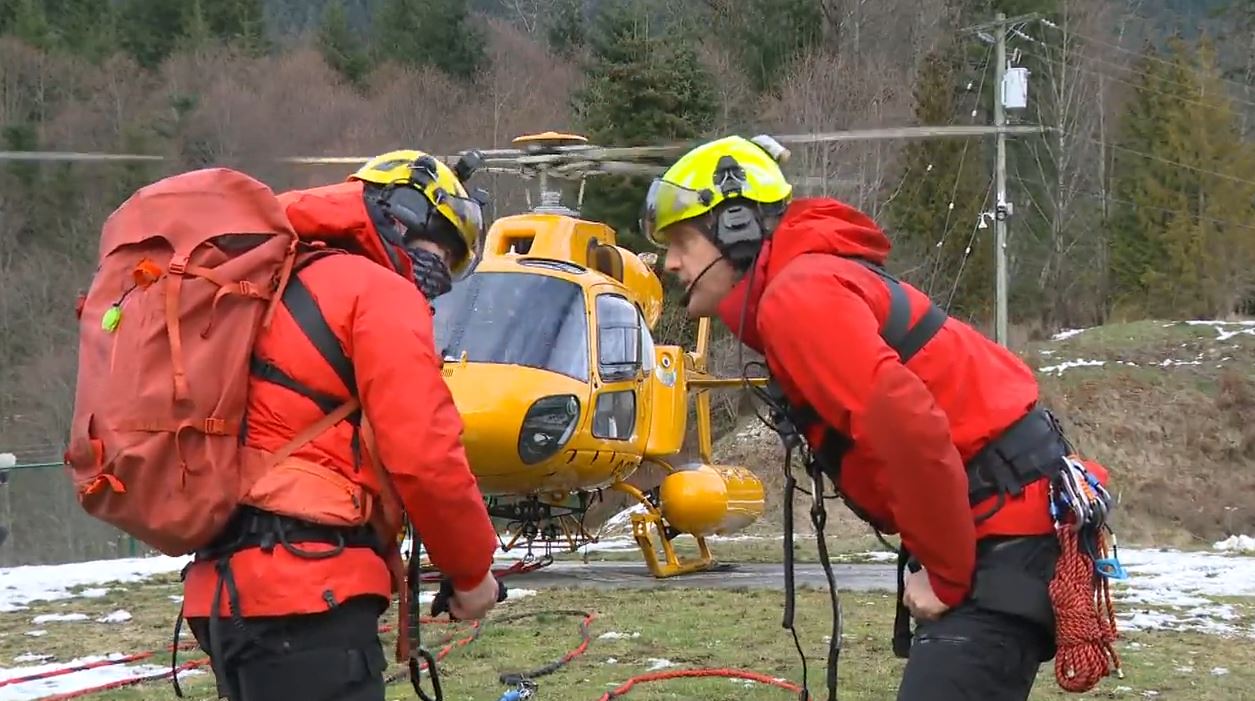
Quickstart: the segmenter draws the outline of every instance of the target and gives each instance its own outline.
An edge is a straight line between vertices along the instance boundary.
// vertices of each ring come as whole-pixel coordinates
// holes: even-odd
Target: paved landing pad
[[[782,589],[784,569],[782,564],[762,563],[721,563],[710,570],[662,579],[654,578],[643,563],[617,562],[557,562],[530,573],[509,576],[505,580],[511,588],[589,587],[606,589],[621,588],[749,588]],[[833,564],[838,591],[896,591],[896,572],[894,566],[881,564]],[[816,563],[795,564],[795,582],[797,586],[828,587],[823,568]]]

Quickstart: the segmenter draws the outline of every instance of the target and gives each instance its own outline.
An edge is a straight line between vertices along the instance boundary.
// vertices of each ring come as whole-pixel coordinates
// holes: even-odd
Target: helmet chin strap
[[[718,257],[710,262],[693,280],[686,288],[681,298],[680,302],[682,306],[687,307],[691,298],[694,288],[706,273],[710,271],[716,263],[725,260],[725,256],[721,253]]]

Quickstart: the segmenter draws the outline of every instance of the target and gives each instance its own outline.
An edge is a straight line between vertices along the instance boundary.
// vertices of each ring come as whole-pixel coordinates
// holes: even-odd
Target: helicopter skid
[[[694,536],[699,549],[698,558],[680,559],[673,546],[672,538],[668,536],[668,526],[661,513],[648,497],[637,488],[625,482],[616,482],[612,488],[632,496],[645,509],[645,513],[633,513],[631,516],[633,536],[637,543],[647,566],[654,577],[661,579],[708,570],[716,564],[704,536]],[[653,542],[650,531],[651,527],[656,529],[663,551],[661,561]]]

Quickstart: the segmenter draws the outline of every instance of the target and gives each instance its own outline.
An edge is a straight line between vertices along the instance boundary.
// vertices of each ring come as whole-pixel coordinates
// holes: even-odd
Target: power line
[[[1085,73],[1106,78],[1131,87],[1139,91],[1151,92],[1185,104],[1191,104],[1210,109],[1214,109],[1216,105],[1158,89],[1145,84],[1135,83],[1124,78],[1094,69],[1083,63],[1071,63],[1072,68]],[[1127,69],[1134,74],[1192,90],[1196,87],[1161,78],[1148,73]],[[1021,50],[1021,54],[1033,57],[1044,62],[1066,65],[1061,58],[1050,58],[1034,52]],[[1255,102],[1248,101],[1226,94],[1225,99],[1234,103],[1255,107]]]
[[[1135,56],[1190,71],[1197,71],[1198,69],[1184,64],[1143,52],[1125,48],[1103,40],[1097,39],[1071,29],[1065,30],[1049,20],[1041,19],[1040,23],[1059,32],[1076,37],[1088,42],[1108,47]],[[1217,77],[1218,80],[1246,89],[1255,88],[1255,85],[1222,77]]]

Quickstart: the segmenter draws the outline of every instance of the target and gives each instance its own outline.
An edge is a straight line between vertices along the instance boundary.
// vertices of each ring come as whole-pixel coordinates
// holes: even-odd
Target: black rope
[[[506,623],[532,617],[545,616],[571,616],[583,618],[580,624],[581,643],[558,659],[534,669],[516,672],[504,672],[499,675],[500,683],[510,686],[517,686],[522,683],[557,671],[583,652],[582,648],[591,643],[591,635],[592,613],[576,610],[550,610],[542,611],[516,613],[494,619],[494,624]]]

